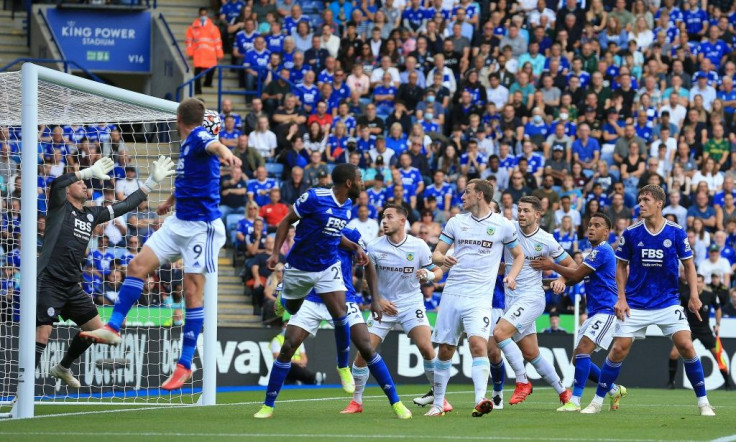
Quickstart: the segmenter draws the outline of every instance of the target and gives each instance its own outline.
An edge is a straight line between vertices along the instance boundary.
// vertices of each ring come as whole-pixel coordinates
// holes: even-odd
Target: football
[[[203,121],[202,125],[208,132],[214,136],[218,135],[221,129],[221,121],[219,115],[216,111],[210,110],[206,110]]]

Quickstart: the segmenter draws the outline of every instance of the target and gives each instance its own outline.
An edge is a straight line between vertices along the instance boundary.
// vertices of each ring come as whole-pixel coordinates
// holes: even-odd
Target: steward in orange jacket
[[[193,58],[193,64],[195,68],[209,68],[216,65],[218,60],[224,57],[220,32],[217,26],[206,15],[206,8],[204,16],[200,13],[200,17],[196,19],[188,29],[186,36],[186,47],[187,55]]]

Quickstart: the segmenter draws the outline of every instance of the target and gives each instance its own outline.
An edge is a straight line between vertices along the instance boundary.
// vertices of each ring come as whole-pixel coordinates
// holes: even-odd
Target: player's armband
[[[442,233],[439,238],[439,240],[444,242],[448,244],[453,244],[454,240],[455,239],[448,236],[444,233]]]
[[[507,243],[504,243],[505,247],[509,249],[511,249],[517,246],[519,243],[518,239],[514,238],[511,242]]]

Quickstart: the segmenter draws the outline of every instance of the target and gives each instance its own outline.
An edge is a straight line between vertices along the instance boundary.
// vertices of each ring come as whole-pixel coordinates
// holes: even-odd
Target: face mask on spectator
[[[538,115],[534,115],[533,117],[533,121],[535,124],[539,124],[543,122],[542,116]],[[559,116],[562,118],[562,115]]]
[[[565,120],[569,117],[569,114],[565,113],[560,113],[560,116],[559,114],[560,119]]]
[[[432,120],[433,116],[433,114],[429,113],[425,113],[424,116],[426,120]]]
[[[433,103],[435,100],[435,96],[433,95],[429,96],[427,96],[426,101],[429,103]]]

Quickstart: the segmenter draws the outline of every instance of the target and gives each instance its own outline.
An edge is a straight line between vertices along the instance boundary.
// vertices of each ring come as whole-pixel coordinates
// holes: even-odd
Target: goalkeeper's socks
[[[579,354],[575,356],[575,365],[573,389],[573,396],[578,398],[582,397],[586,382],[590,376],[592,362],[589,354]]]
[[[611,389],[620,373],[622,362],[612,362],[607,357],[602,367],[600,376],[596,392],[596,398],[603,398]]]
[[[274,407],[275,402],[289,372],[291,367],[291,362],[281,362],[277,360],[274,360],[267,388],[264,404],[271,407]]]
[[[121,287],[113,309],[113,311],[107,325],[114,330],[119,332],[126,317],[132,306],[137,302],[141,295],[143,288],[143,280],[135,277],[128,276],[125,279]]]
[[[490,367],[490,371],[493,382],[493,392],[502,392],[505,382],[505,364],[502,358],[498,364],[491,363]]]
[[[92,341],[86,340],[81,339],[78,332],[73,339],[65,355],[61,360],[60,365],[65,368],[69,369],[74,361],[78,358],[92,345]]]
[[[697,397],[700,398],[706,396],[706,391],[704,379],[704,373],[700,359],[697,357],[690,359],[684,359],[684,366],[686,375],[692,386]]]
[[[36,342],[35,345],[35,368],[38,368],[42,355],[45,350],[48,344],[44,343]]]
[[[379,385],[389,399],[390,405],[400,401],[394,382],[382,357],[376,352],[374,356],[367,364],[370,372],[376,380]]]
[[[198,337],[201,331],[204,320],[204,307],[198,307],[196,308],[186,309],[185,323],[183,329],[183,336],[181,356],[180,355],[179,364],[190,370]]]
[[[337,352],[337,368],[343,368],[348,367],[350,352],[350,325],[346,314],[340,318],[333,319],[333,323],[335,328],[334,333]]]

